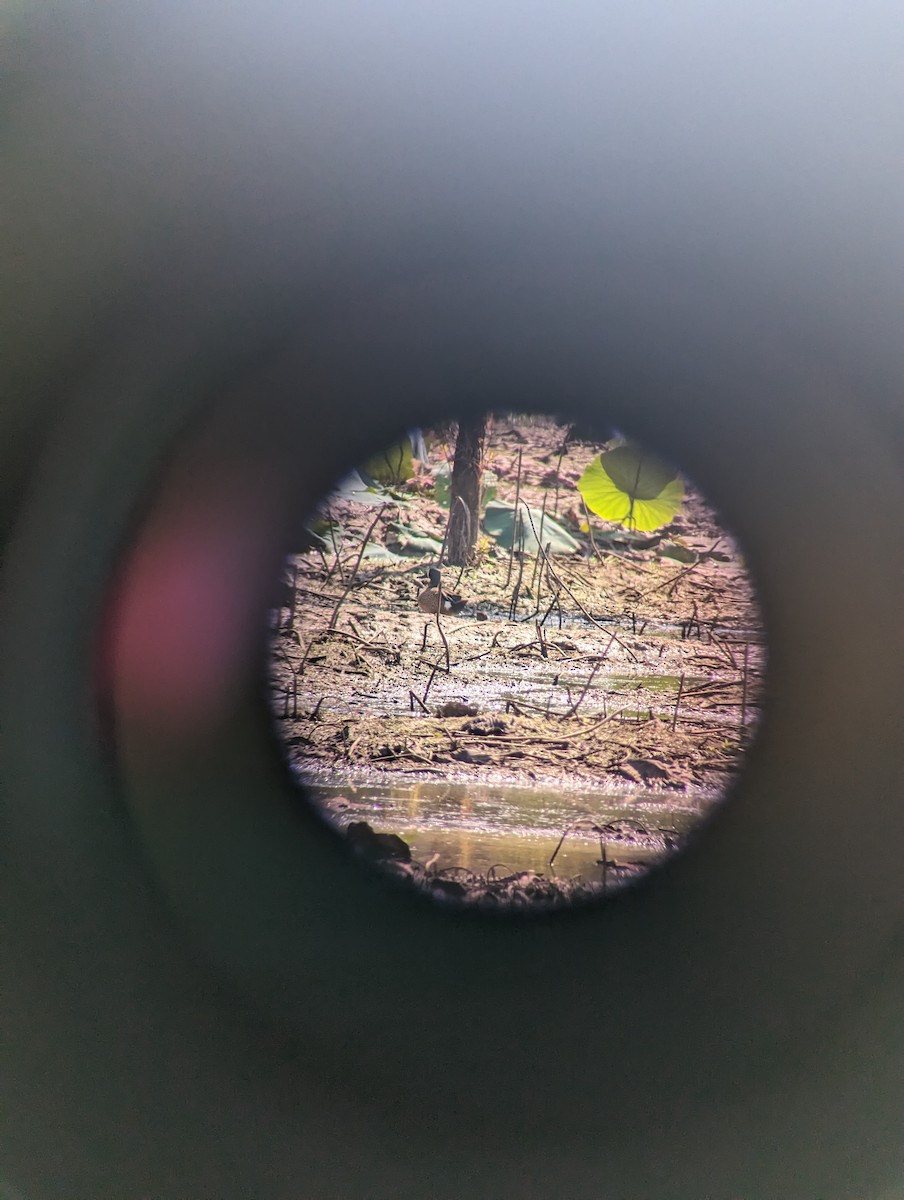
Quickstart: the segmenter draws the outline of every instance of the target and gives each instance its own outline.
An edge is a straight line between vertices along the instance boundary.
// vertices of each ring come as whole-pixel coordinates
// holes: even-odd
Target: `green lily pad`
[[[414,528],[395,522],[389,529],[388,540],[401,554],[416,555],[429,555],[435,559],[439,559],[442,548],[442,542]]]
[[[353,470],[340,483],[332,494],[334,498],[352,502],[371,507],[382,505],[390,500],[389,494],[379,487],[368,486],[357,471]]]
[[[398,564],[406,561],[403,557],[390,551],[387,547],[377,544],[369,544],[363,552],[362,559],[374,563]]]
[[[498,500],[487,503],[483,521],[484,529],[505,549],[517,548],[536,553],[539,538],[544,548],[549,544],[551,553],[575,553],[581,551],[581,545],[558,521],[536,509],[530,509],[523,501],[519,503],[519,515],[516,519],[515,506]]]
[[[651,531],[670,521],[679,510],[684,496],[684,485],[674,469],[638,447],[629,444],[617,447],[596,457],[585,470],[577,485],[589,509],[604,519],[620,523],[634,530]]]

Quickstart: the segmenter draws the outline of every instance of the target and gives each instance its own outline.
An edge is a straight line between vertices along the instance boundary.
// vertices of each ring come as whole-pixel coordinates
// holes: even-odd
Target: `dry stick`
[[[540,626],[543,626],[548,618],[554,606],[556,606],[558,602],[558,593],[554,592],[553,597],[544,615],[539,622]],[[561,608],[559,613],[560,619],[559,628],[561,628]]]
[[[746,722],[748,675],[749,645],[749,641],[745,641],[743,665],[742,698],[740,718],[740,723],[741,733],[743,734]]]
[[[587,504],[581,494],[581,500],[585,515],[587,524],[589,537],[592,549],[597,559],[601,562],[603,557],[602,553],[596,545],[593,533],[591,517]]]
[[[345,580],[344,571],[341,562],[339,548],[336,541],[334,526],[331,519],[328,525],[334,552],[334,562],[333,566],[329,571],[326,582],[329,582],[338,568],[340,579],[344,584]]]
[[[359,633],[353,633],[344,629],[335,628],[326,630],[319,637],[324,638],[330,637],[343,640],[350,643],[355,643],[364,648],[380,650],[386,650],[391,648],[389,642],[384,642],[366,639]]]
[[[442,566],[448,539],[449,530],[449,526],[451,518],[451,508],[450,510],[450,518],[447,520],[444,532],[438,559],[438,566]]]
[[[414,704],[417,703],[421,708],[425,714],[430,715],[429,710],[413,690],[409,690],[409,708],[410,712],[414,712]]]
[[[361,644],[367,644],[367,639],[365,639],[356,623],[354,621],[352,617],[348,616],[346,618],[346,622],[351,629],[353,634]],[[335,633],[342,632],[334,629],[333,632]]]
[[[594,618],[587,610],[553,567],[549,555],[544,550],[544,557],[549,574],[568,594],[582,613],[592,624],[601,629],[605,628],[602,623]],[[616,635],[612,633],[611,638],[615,640],[626,653],[632,661],[636,662],[637,658],[630,649],[621,642]],[[526,505],[529,520],[533,530],[533,521],[529,509]]]
[[[520,497],[522,459],[522,448],[519,448],[515,499],[513,515],[512,544],[510,550],[508,569],[504,587],[507,588],[510,582],[512,570],[515,542],[515,529],[514,522],[517,518],[520,511],[519,507]]]
[[[377,524],[380,520],[385,510],[389,505],[385,504],[381,507],[367,531],[361,545],[358,555],[344,591],[335,605],[327,627],[329,631],[334,628],[338,615],[340,607],[352,589],[365,550],[371,536]]]
[[[426,704],[427,698],[434,679],[437,672],[440,668],[440,664],[434,664],[428,683],[423,696],[422,706],[426,712],[427,711]]]
[[[537,641],[539,645],[541,654],[544,659],[548,659],[548,652],[543,634],[543,631],[540,622],[535,622]]]
[[[519,570],[517,578],[510,603],[509,619],[514,620],[515,614],[517,607],[523,575],[524,565],[524,551],[525,533],[523,519],[519,509],[517,512],[517,527],[519,531]]]
[[[442,627],[440,611],[442,607],[444,596],[441,586],[438,590],[438,601],[436,615],[436,624],[444,646],[446,663],[445,670],[448,674],[451,668],[450,661],[450,653],[448,643]]]
[[[556,470],[556,482],[554,504],[554,513],[558,517],[558,507],[561,466],[566,451],[571,430],[573,426],[569,424],[565,431],[560,449]]]
[[[728,642],[716,636],[714,632],[711,636],[711,643],[715,645],[725,656],[733,669],[737,671],[738,664],[729,646]]]
[[[547,495],[544,495],[541,513],[540,530],[540,535],[538,539],[537,552],[530,584],[531,593],[534,594],[538,571],[542,558],[541,551],[542,537],[544,524],[547,499]],[[536,592],[536,616],[539,612],[539,586]]]
[[[328,580],[331,573],[324,549],[318,543],[316,550],[320,557],[323,565],[324,578]]]
[[[284,688],[284,698],[283,719],[289,719],[289,701],[290,693],[293,697],[293,709],[292,718],[297,720],[297,676],[293,675],[291,685]]]
[[[497,631],[488,649],[477,654],[459,660],[457,665],[461,665],[479,660],[491,654],[494,649],[500,648],[507,652],[507,647],[499,647],[497,640],[501,631]]]
[[[594,666],[589,676],[579,697],[563,715],[563,719],[573,716],[577,713],[577,709],[583,701],[587,693],[596,674],[606,659],[613,643],[617,640],[614,634],[612,634],[606,648]]]
[[[672,732],[675,732],[678,716],[678,714],[685,682],[685,676],[683,672],[680,677],[678,693],[676,700],[675,709],[671,726]]]
[[[696,561],[660,583],[638,594],[643,598],[661,589],[677,583],[680,579],[694,570],[704,562],[723,539],[721,535],[708,549],[698,556]]]
[[[549,868],[554,868],[554,861],[569,832],[571,832],[571,827],[566,827],[559,841],[548,862]]]
[[[286,652],[281,646],[277,645],[273,647],[275,653],[285,662],[289,669],[296,677],[300,676],[307,661],[310,651],[314,644],[318,640],[318,636],[314,635],[309,643],[299,663],[296,667]]]

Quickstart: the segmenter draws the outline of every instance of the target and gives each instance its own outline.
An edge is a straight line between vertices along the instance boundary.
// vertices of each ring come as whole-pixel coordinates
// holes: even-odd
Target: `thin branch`
[[[344,591],[335,605],[327,627],[330,631],[334,628],[338,615],[341,606],[353,587],[366,547],[375,528],[389,505],[384,503],[381,507],[367,531],[361,545],[358,555]]]
[[[511,577],[515,544],[515,529],[514,522],[519,511],[522,459],[522,448],[518,449],[518,463],[516,481],[516,489],[513,513],[512,543],[510,549],[508,568],[504,587],[508,588]]]

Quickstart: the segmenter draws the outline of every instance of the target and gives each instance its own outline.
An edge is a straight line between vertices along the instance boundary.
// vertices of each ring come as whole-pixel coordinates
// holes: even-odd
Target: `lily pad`
[[[442,542],[414,528],[395,522],[390,528],[388,539],[399,553],[411,555],[429,555],[434,559],[438,560],[442,549]]]
[[[679,510],[684,496],[683,482],[673,468],[635,445],[626,444],[597,456],[585,470],[577,485],[588,507],[603,519],[617,522],[634,530],[651,531],[670,521]]]
[[[516,518],[514,505],[499,501],[492,501],[486,505],[483,523],[485,531],[494,538],[502,548],[511,549],[513,545],[528,552],[536,552],[539,539],[545,549],[548,544],[552,553],[575,553],[581,551],[581,545],[558,521],[536,509],[531,509],[522,501],[519,505],[519,513]]]
[[[369,544],[365,549],[362,556],[362,560],[367,560],[373,563],[400,564],[406,560],[403,557],[390,551],[387,547],[377,544]]]
[[[375,507],[391,501],[389,495],[380,486],[368,486],[357,470],[353,470],[340,483],[333,493],[333,498],[356,503],[366,506]]]

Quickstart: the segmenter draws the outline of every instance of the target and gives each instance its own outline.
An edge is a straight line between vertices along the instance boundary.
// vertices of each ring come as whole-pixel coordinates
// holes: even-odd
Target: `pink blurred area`
[[[219,724],[237,699],[266,612],[267,574],[273,570],[272,539],[276,516],[276,490],[257,479],[223,481],[222,475],[200,482],[195,477],[189,489],[172,488],[142,527],[126,554],[112,591],[101,635],[100,689],[119,727],[131,724],[151,734],[190,738]]]

